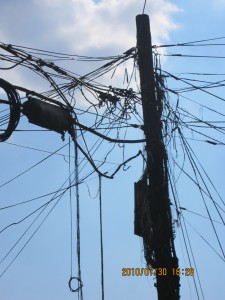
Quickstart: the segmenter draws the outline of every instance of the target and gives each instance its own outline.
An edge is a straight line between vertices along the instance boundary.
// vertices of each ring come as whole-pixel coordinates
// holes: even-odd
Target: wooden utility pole
[[[140,218],[139,235],[143,237],[145,258],[148,266],[152,268],[156,274],[156,286],[159,300],[179,300],[179,276],[175,275],[178,267],[178,260],[176,256],[171,212],[169,195],[167,161],[167,156],[162,136],[162,129],[161,116],[163,104],[157,85],[157,81],[154,72],[150,28],[150,24],[148,15],[143,14],[136,17],[137,33],[138,62],[140,74],[140,81],[143,111],[144,126],[143,127],[146,139],[147,166],[143,179],[136,183],[135,192],[138,201],[141,208],[137,209],[141,212]]]

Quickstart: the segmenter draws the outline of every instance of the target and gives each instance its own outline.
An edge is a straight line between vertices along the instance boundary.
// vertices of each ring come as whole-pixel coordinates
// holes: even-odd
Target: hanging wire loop
[[[82,290],[83,284],[80,278],[76,277],[71,277],[68,283],[69,287],[71,292],[79,292],[80,290],[81,288]],[[77,280],[78,284],[78,287],[75,289],[72,288],[72,282],[73,280]]]

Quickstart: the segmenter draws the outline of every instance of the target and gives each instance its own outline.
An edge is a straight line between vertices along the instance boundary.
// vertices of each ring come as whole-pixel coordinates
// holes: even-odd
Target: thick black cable
[[[114,59],[118,57],[119,56],[114,56],[98,57],[94,57],[79,55],[71,54],[67,54],[59,52],[49,51],[41,49],[39,49],[28,47],[17,45],[11,45],[16,48],[16,47],[19,48],[31,50],[33,50],[49,54],[54,54],[70,57],[86,58],[91,59],[89,58],[97,59],[95,58],[104,59],[102,60],[107,59]]]
[[[137,140],[126,140],[114,139],[110,138],[107,136],[100,134],[102,133],[97,132],[91,128],[84,125],[74,120],[74,124],[100,137],[110,142],[119,143],[143,143],[147,140],[143,139]]]
[[[116,170],[111,174],[113,175],[108,175],[105,173],[103,173],[100,171],[99,170],[94,163],[94,162],[91,157],[88,156],[88,155],[77,142],[75,139],[74,142],[76,146],[87,159],[93,168],[97,173],[103,177],[105,177],[109,179],[113,179],[114,175],[119,171],[122,166],[123,166],[128,162],[136,158],[143,153],[140,151],[134,156],[131,157],[119,165]]]

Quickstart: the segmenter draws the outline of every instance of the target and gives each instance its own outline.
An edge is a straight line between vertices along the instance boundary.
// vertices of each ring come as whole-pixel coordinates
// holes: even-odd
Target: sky
[[[136,45],[135,16],[142,13],[144,1],[130,0],[125,1],[113,0],[94,1],[90,0],[17,0],[0,1],[0,42],[51,51],[90,56],[104,56],[119,55]],[[71,269],[71,233],[69,193],[58,204],[9,269],[0,278],[1,298],[5,300],[41,300],[78,299],[76,294],[70,292],[68,285]],[[113,180],[102,179],[103,228],[105,285],[105,299],[157,299],[153,277],[122,277],[122,268],[145,267],[142,240],[133,234],[134,212],[133,183],[140,179],[143,169],[142,160],[138,159],[131,163],[129,170],[119,172]],[[57,190],[69,176],[69,148],[67,144],[69,137],[63,142],[59,134],[52,132],[14,132],[8,141],[0,144],[0,161],[1,165],[0,188],[0,207],[34,198]],[[144,12],[150,16],[153,45],[175,44],[219,37],[224,37],[224,27],[225,0],[185,1],[148,0]],[[98,178],[96,175],[80,186],[81,216],[81,262],[84,299],[101,300],[100,246],[98,184]],[[224,262],[191,227],[187,227],[204,294],[203,298],[198,284],[199,299],[212,299],[223,300],[225,295],[224,274]],[[195,47],[158,49],[162,56],[162,69],[179,77],[182,72],[201,72],[224,73],[224,60],[182,58],[178,56],[163,56],[164,54],[211,55],[224,56],[224,47]],[[222,146],[214,147],[209,144],[189,141],[224,200],[224,151]],[[48,90],[50,85],[37,75],[18,67],[9,72],[0,70],[0,77],[12,83],[40,92]],[[196,188],[185,176],[180,176],[177,187],[182,206],[206,216],[204,205]],[[20,224],[9,228],[0,234],[0,261],[32,221],[33,217]],[[184,215],[189,223],[219,252],[219,247],[208,220],[185,211]],[[21,218],[36,207],[30,204],[0,211],[0,229]],[[64,67],[82,76],[100,65],[95,62],[72,62],[60,62]],[[175,243],[181,268],[191,267],[185,254],[185,248],[180,227],[176,225],[176,236]],[[198,91],[189,97],[219,111],[224,112],[224,103]],[[181,276],[181,300],[197,299],[192,278]],[[49,154],[22,147],[22,146],[53,152],[61,147],[66,146],[58,152],[64,155],[54,155],[27,173],[6,185],[1,186],[6,182],[47,156]],[[215,118],[215,116],[202,107],[184,98],[179,98],[183,106],[201,118]],[[0,265],[0,275],[33,233],[32,229],[23,241]],[[109,170],[123,157],[118,146],[110,158]],[[223,248],[225,244],[224,226],[215,223]],[[25,118],[21,118],[18,129],[37,128],[27,122]],[[184,86],[173,79],[168,79],[168,85],[171,89]],[[139,146],[129,146],[126,153],[127,157],[136,154]],[[77,273],[76,252],[74,247],[73,260],[73,275]],[[114,84],[121,85],[122,71],[114,77]],[[214,219],[219,220],[212,205],[208,203]],[[97,159],[103,159],[105,149],[95,155]],[[223,87],[216,91],[218,96],[224,97]],[[102,79],[109,86],[111,81],[110,76]],[[90,168],[82,170],[81,177],[86,175]],[[179,153],[177,162],[181,162],[185,159]],[[197,137],[187,132],[188,139]],[[218,133],[211,132],[215,138],[220,138]],[[78,105],[84,108],[86,104],[78,101]],[[171,101],[176,103],[176,97],[172,94]],[[88,117],[83,116],[83,122],[89,122]],[[175,169],[175,175],[179,177],[179,171]],[[130,66],[128,62],[125,66],[129,70]],[[72,192],[72,198],[75,203],[75,196]],[[76,238],[74,229],[72,237]],[[176,149],[182,150],[179,144]],[[40,205],[44,203],[42,198]]]

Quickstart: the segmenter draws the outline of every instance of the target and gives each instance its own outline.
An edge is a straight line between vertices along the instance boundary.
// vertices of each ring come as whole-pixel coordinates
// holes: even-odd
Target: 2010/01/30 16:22
[[[194,276],[194,268],[172,268],[169,273],[168,268],[122,268],[122,276],[154,276],[158,275],[159,276],[165,276],[171,274],[169,275],[176,276],[182,276],[180,275],[187,276]]]

